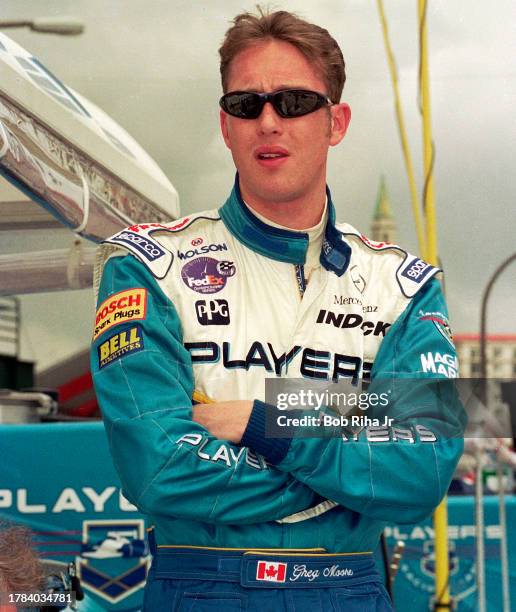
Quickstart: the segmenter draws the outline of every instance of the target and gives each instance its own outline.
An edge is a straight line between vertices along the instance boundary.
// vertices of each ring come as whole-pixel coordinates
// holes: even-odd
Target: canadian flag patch
[[[257,568],[256,579],[262,581],[285,582],[286,578],[287,563],[262,561],[258,561]]]

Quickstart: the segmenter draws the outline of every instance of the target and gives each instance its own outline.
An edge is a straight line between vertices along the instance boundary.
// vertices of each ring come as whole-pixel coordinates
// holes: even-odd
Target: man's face
[[[242,196],[249,204],[290,202],[323,192],[326,181],[326,164],[328,149],[342,140],[349,122],[349,107],[343,104],[321,109],[307,115],[295,118],[281,118],[268,102],[257,119],[242,119],[231,116],[222,111],[220,117],[222,134],[239,173]],[[292,45],[282,41],[273,40],[254,45],[240,52],[231,63],[228,84],[228,91],[272,92],[290,88],[311,90],[324,94],[328,93],[324,83],[308,60]],[[269,157],[275,153],[280,157]]]

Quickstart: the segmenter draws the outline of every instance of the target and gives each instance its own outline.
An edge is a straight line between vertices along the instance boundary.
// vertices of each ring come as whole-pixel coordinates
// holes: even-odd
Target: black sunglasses
[[[229,92],[221,97],[219,103],[222,109],[228,114],[241,119],[254,119],[258,118],[267,102],[271,103],[277,113],[283,118],[293,118],[302,116],[313,112],[324,106],[333,104],[329,97],[313,91],[298,89],[288,89],[269,93],[261,93],[242,91]]]

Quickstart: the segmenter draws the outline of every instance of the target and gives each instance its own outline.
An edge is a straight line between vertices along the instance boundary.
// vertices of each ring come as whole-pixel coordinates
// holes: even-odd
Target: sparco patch
[[[410,280],[416,283],[421,283],[430,271],[435,268],[420,259],[416,258],[407,264],[401,272],[401,275]]]
[[[101,303],[96,312],[93,340],[97,338],[108,329],[119,323],[136,320],[143,320],[146,316],[147,289],[143,288],[134,288],[119,292],[111,296]]]
[[[121,243],[132,248],[135,252],[139,254],[149,261],[153,261],[165,255],[165,251],[153,240],[147,237],[126,230],[112,237],[110,241]]]
[[[228,278],[237,273],[233,262],[227,261],[221,261],[208,257],[201,257],[193,260],[184,265],[181,271],[181,276],[185,284],[191,289],[199,293],[206,294],[211,294],[222,290],[225,286]]]
[[[142,328],[138,325],[112,335],[105,341],[98,346],[98,356],[99,370],[114,361],[131,353],[143,350],[144,346],[143,341],[143,335]]]

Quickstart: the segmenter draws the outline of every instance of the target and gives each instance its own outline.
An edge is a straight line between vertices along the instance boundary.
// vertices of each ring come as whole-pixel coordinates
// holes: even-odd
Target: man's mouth
[[[261,153],[257,156],[261,159],[273,159],[282,157],[286,157],[285,156],[284,154],[276,153]]]
[[[273,146],[264,146],[258,147],[255,151],[255,157],[260,161],[267,163],[277,162],[285,159],[289,156],[289,152],[281,147]]]

